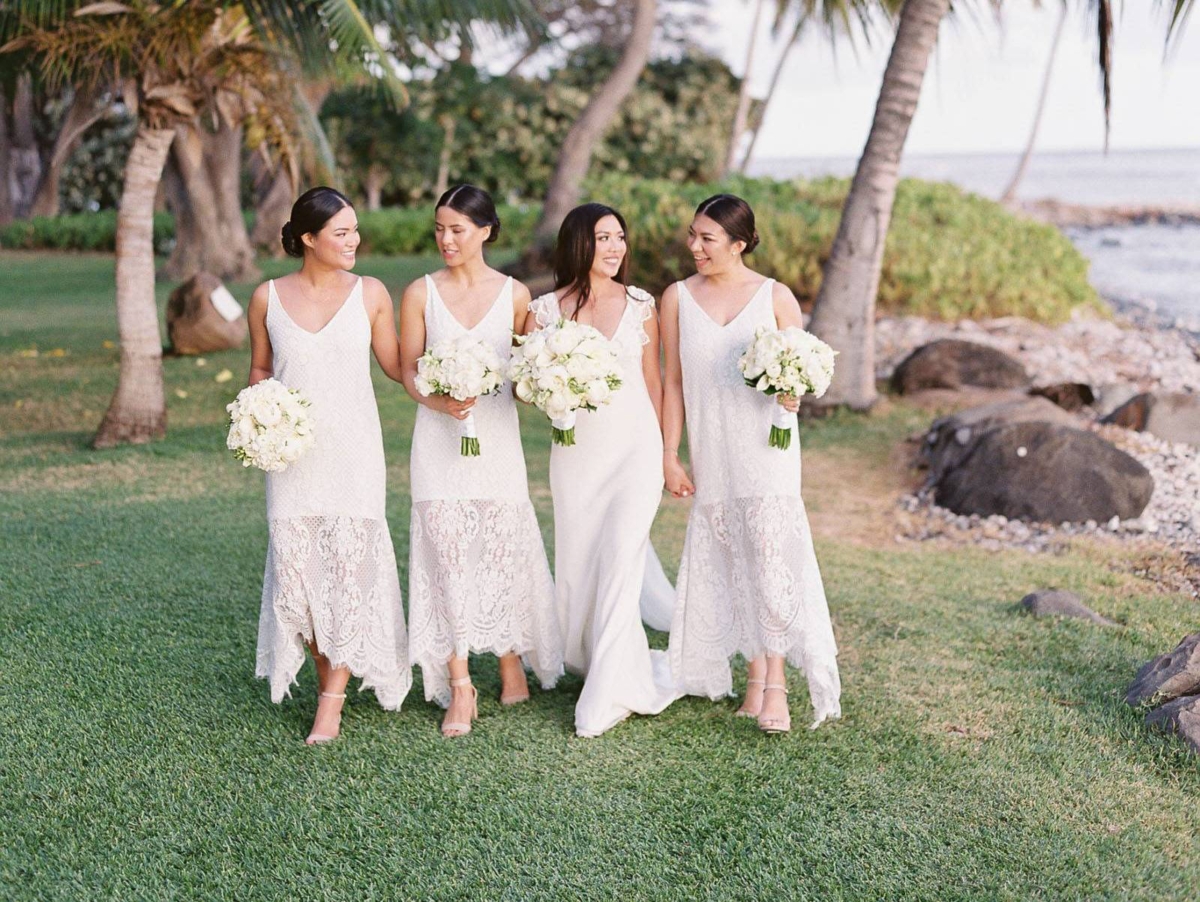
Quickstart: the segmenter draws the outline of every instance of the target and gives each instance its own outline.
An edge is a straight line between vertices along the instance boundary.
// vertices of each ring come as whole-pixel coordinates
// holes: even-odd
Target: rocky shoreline
[[[1095,389],[1096,402],[1078,411],[1079,427],[1092,431],[1138,460],[1153,476],[1155,487],[1147,508],[1137,519],[1078,523],[1030,523],[998,516],[964,516],[934,504],[931,491],[925,489],[903,496],[898,503],[896,540],[903,542],[939,541],[991,549],[1022,548],[1032,552],[1054,550],[1076,536],[1092,536],[1107,541],[1165,544],[1183,553],[1190,569],[1200,564],[1200,446],[1163,441],[1152,435],[1101,423],[1099,419],[1136,394],[1149,391],[1193,392],[1200,388],[1200,336],[1179,328],[1167,327],[1143,311],[1119,311],[1112,320],[1081,317],[1060,326],[1046,326],[1016,317],[979,321],[939,322],[910,317],[880,319],[876,324],[877,378],[890,379],[897,365],[915,349],[938,339],[958,339],[995,347],[1023,363],[1035,387],[1081,382]],[[972,403],[969,394],[956,399],[943,394],[930,400],[945,407],[961,407]],[[1200,593],[1200,578],[1192,574],[1192,593]]]

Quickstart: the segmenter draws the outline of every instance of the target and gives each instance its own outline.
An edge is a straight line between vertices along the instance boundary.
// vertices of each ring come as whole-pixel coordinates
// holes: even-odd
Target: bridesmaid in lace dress
[[[281,239],[288,255],[304,259],[300,271],[257,287],[248,310],[251,341],[250,385],[273,376],[289,388],[300,389],[311,400],[316,444],[284,472],[266,474],[269,541],[259,628],[256,673],[270,681],[272,701],[281,702],[304,661],[306,644],[315,661],[319,690],[318,705],[309,745],[337,738],[346,686],[352,674],[373,690],[384,709],[398,710],[411,685],[399,579],[385,513],[385,471],[381,430],[371,377],[371,352],[387,375],[399,382],[401,374],[393,304],[384,286],[375,279],[351,276],[359,239],[355,211],[346,198],[332,188],[318,187],[297,199]]]
[[[742,198],[719,194],[700,204],[687,235],[698,273],[667,288],[662,299],[662,330],[666,355],[664,406],[664,466],[667,489],[676,497],[694,496],[677,584],[678,596],[669,644],[673,674],[683,692],[715,698],[733,694],[729,659],[740,652],[748,662],[747,693],[738,715],[756,717],[762,730],[774,733],[790,730],[784,660],[805,671],[815,714],[813,726],[840,715],[840,685],[834,636],[801,493],[801,461],[798,445],[785,452],[768,446],[772,403],[795,411],[799,401],[789,397],[771,398],[744,385],[736,364],[759,328],[802,327],[801,311],[791,290],[750,270],[742,259],[758,242],[752,210]],[[694,485],[677,456],[686,413]]]
[[[652,296],[625,283],[626,261],[625,222],[616,211],[600,204],[587,204],[569,212],[560,230],[555,255],[556,290],[533,301],[525,326],[526,333],[568,317],[594,327],[616,344],[624,380],[606,407],[578,414],[573,447],[553,446],[550,469],[555,525],[555,579],[559,616],[566,645],[566,668],[586,677],[574,714],[578,736],[596,737],[634,713],[657,714],[678,697],[671,684],[669,662],[663,652],[651,652],[640,618],[639,601],[649,560],[649,531],[662,497],[661,383],[657,323]]]
[[[429,345],[465,336],[490,344],[505,365],[510,357],[513,332],[524,323],[531,297],[526,287],[486,265],[482,245],[496,239],[500,226],[491,197],[472,185],[459,185],[445,192],[435,207],[435,234],[446,267],[409,285],[401,302],[401,354],[405,388],[419,404],[411,451],[410,656],[422,668],[426,698],[448,708],[442,727],[444,736],[466,735],[476,714],[475,692],[468,669],[468,653],[490,653],[500,656],[501,704],[513,705],[529,698],[522,657],[545,688],[551,688],[562,671],[562,651],[549,566],[530,496],[514,398],[507,379],[498,393],[460,402],[446,396],[423,397],[415,388],[418,360]],[[458,422],[473,411],[482,451],[479,457],[461,456]]]

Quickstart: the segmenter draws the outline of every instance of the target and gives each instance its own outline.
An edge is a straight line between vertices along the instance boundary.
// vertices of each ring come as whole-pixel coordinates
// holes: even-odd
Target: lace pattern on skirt
[[[718,698],[732,693],[729,659],[739,653],[748,660],[764,653],[783,656],[806,675],[817,720],[840,716],[840,681],[836,660],[837,650],[803,503],[793,495],[728,499],[705,505],[691,514],[677,589],[679,598],[670,640],[673,673],[681,688],[689,694]]]
[[[313,641],[334,667],[344,666],[362,680],[362,689],[372,689],[384,709],[398,710],[411,685],[400,587],[393,546],[386,521],[345,516],[314,516],[271,520],[256,660],[256,675],[269,679],[272,700],[277,703],[290,694],[290,688],[305,660],[305,644]]]
[[[447,661],[451,656],[466,657],[469,653],[520,654],[545,688],[551,688],[563,672],[562,645],[554,599],[554,589],[533,507],[530,503],[481,500],[436,500],[412,504],[410,572],[410,652],[413,663],[422,667],[426,699],[447,707],[450,701]]]

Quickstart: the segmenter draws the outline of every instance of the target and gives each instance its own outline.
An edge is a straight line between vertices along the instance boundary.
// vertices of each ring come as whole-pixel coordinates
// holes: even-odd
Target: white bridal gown
[[[371,377],[371,330],[360,278],[335,316],[316,334],[298,326],[281,306],[273,281],[269,283],[266,323],[272,349],[274,377],[289,389],[300,389],[311,401],[315,444],[286,470],[265,476],[269,537],[256,658],[256,675],[269,679],[272,701],[282,701],[305,659],[305,643],[313,640],[334,667],[347,667],[386,709],[398,709],[412,684],[400,588],[393,546],[385,515],[385,469],[380,422]]]
[[[551,575],[541,535],[529,494],[526,469],[511,383],[505,380],[498,392],[478,398],[473,409],[481,453],[477,458],[461,456],[459,420],[421,405],[418,409],[410,459],[412,500],[409,599],[410,657],[422,670],[426,698],[447,707],[451,699],[447,661],[451,656],[466,657],[469,652],[519,653],[545,689],[552,687],[562,672],[562,646]],[[427,345],[464,336],[490,343],[503,363],[511,354],[514,315],[512,279],[508,279],[484,318],[469,330],[457,321],[443,302],[431,277],[426,277],[425,323]]]
[[[714,698],[733,694],[729,659],[740,652],[747,660],[764,653],[783,656],[806,675],[817,722],[840,715],[840,688],[836,645],[801,492],[801,458],[797,440],[787,452],[768,446],[773,399],[745,385],[736,364],[761,326],[777,329],[772,300],[772,280],[766,280],[738,315],[722,327],[701,309],[683,282],[677,283],[680,347],[690,456],[696,488],[677,583],[677,599],[669,646],[674,677],[683,692]]]
[[[566,669],[586,677],[576,708],[575,723],[579,736],[598,736],[632,714],[658,714],[678,696],[671,684],[669,663],[664,652],[651,652],[640,618],[639,603],[648,562],[649,532],[663,493],[662,441],[657,418],[642,375],[642,348],[648,341],[643,323],[654,313],[653,298],[642,290],[629,287],[627,305],[612,339],[618,352],[624,382],[609,404],[594,412],[580,411],[575,428],[575,446],[552,446],[550,473],[555,519],[555,579],[559,616],[566,645]],[[556,322],[561,315],[554,293],[535,299],[533,309],[540,327]]]

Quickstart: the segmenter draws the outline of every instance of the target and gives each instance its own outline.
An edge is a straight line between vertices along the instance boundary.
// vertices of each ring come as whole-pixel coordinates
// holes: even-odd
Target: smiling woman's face
[[[611,279],[617,276],[627,251],[625,233],[616,217],[610,214],[599,219],[594,227],[595,249],[591,267],[591,274]]]
[[[355,209],[350,206],[345,206],[329,219],[319,232],[305,234],[302,239],[309,251],[318,261],[327,266],[349,270],[355,266],[357,248],[361,241]]]
[[[697,214],[689,227],[687,245],[692,254],[698,272],[703,275],[712,275],[725,271],[735,264],[746,244],[741,241],[733,241],[721,225],[704,214]]]

